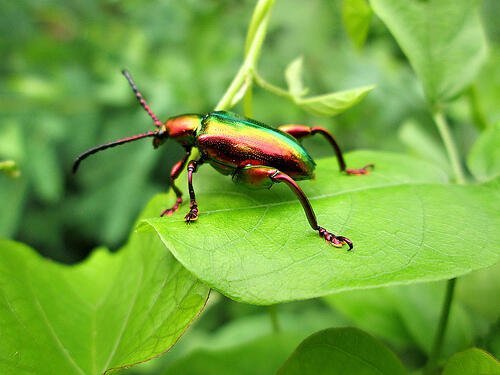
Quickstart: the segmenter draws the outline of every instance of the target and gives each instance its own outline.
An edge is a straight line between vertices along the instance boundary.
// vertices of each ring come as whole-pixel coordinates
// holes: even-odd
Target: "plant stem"
[[[445,297],[441,311],[437,330],[432,349],[427,363],[424,370],[424,375],[432,375],[438,372],[438,363],[447,326],[455,286],[457,278],[454,278],[447,281]],[[441,136],[450,160],[457,184],[465,184],[465,179],[463,169],[460,162],[457,149],[452,137],[446,118],[441,109],[436,109],[433,113],[433,117]]]
[[[444,115],[441,110],[437,110],[433,112],[433,118],[436,124],[439,131],[449,157],[451,164],[455,177],[456,182],[459,184],[464,184],[465,180],[464,173],[459,159],[457,150],[450,131],[448,124]]]
[[[248,77],[252,74],[259,56],[266,33],[271,10],[275,0],[259,0],[254,11],[247,35],[245,51],[245,58],[240,68],[227,89],[222,98],[216,106],[215,110],[225,110],[231,108],[235,103],[233,100],[238,93]]]
[[[449,279],[446,286],[445,298],[443,304],[436,334],[430,356],[427,363],[424,371],[424,375],[434,375],[437,371],[438,363],[441,352],[442,346],[447,325],[455,286],[457,278]]]
[[[272,326],[274,334],[275,333],[277,333],[281,332],[281,328],[279,322],[276,310],[276,306],[274,305],[272,305],[268,307],[268,310]]]
[[[253,71],[253,78],[256,84],[262,88],[278,96],[280,96],[288,99],[293,101],[294,99],[293,95],[288,92],[288,91],[283,89],[268,82],[263,78],[259,75],[257,71]]]

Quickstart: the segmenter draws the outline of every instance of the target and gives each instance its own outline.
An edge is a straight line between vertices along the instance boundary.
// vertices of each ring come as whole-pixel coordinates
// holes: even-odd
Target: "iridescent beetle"
[[[178,209],[182,202],[182,193],[175,184],[176,179],[187,164],[189,193],[190,197],[190,209],[184,220],[188,223],[197,220],[199,211],[191,178],[199,166],[207,162],[223,175],[232,175],[233,181],[256,189],[271,188],[274,183],[283,182],[289,186],[300,200],[311,227],[329,243],[336,247],[348,244],[350,250],[353,246],[352,241],[345,237],[334,235],[318,225],[314,212],[307,198],[295,181],[314,178],[315,162],[298,141],[314,134],[322,134],[330,143],[334,149],[341,171],[351,175],[369,174],[367,168],[374,166],[369,164],[360,169],[347,169],[340,148],[332,135],[324,128],[299,125],[285,125],[276,129],[254,120],[246,118],[230,112],[220,111],[212,112],[206,115],[188,114],[172,117],[162,124],[149,107],[138,90],[128,71],[124,70],[124,74],[142,106],[152,118],[157,129],[146,133],[112,142],[95,147],[78,156],[73,166],[73,172],[77,171],[80,162],[90,155],[105,149],[147,137],[152,137],[154,149],[159,147],[170,137],[182,145],[186,151],[184,157],[172,167],[170,181],[177,198],[174,206],[161,212],[161,216],[170,215]],[[196,160],[188,161],[193,147],[199,149],[200,157]]]

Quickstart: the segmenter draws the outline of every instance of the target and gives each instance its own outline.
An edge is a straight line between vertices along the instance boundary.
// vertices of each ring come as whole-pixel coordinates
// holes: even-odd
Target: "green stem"
[[[245,81],[250,77],[256,65],[266,33],[271,10],[275,0],[259,0],[256,6],[249,28],[245,50],[245,58],[240,68],[222,98],[216,106],[215,110],[225,110],[230,108],[236,104],[233,99],[239,94]]]
[[[274,333],[278,333],[281,332],[281,329],[278,318],[275,305],[272,305],[268,307],[268,310],[272,326],[273,330]]]
[[[441,352],[442,346],[447,325],[455,286],[457,278],[454,278],[447,281],[445,297],[443,304],[436,334],[431,352],[427,363],[424,371],[424,375],[433,375],[437,373],[438,367],[438,363]]]
[[[291,95],[288,91],[283,89],[268,82],[263,78],[259,75],[257,71],[253,71],[253,78],[255,83],[262,88],[270,92],[275,94],[275,95],[283,97],[293,101],[294,99],[293,95]]]
[[[465,179],[463,170],[459,159],[457,150],[450,131],[448,124],[444,115],[441,110],[436,110],[433,114],[433,118],[436,124],[439,131],[449,157],[451,164],[455,177],[456,182],[459,184],[465,184]]]

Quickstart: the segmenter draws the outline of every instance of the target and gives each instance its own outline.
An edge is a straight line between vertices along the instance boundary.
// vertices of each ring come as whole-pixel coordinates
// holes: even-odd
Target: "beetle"
[[[352,175],[367,175],[374,164],[369,164],[360,169],[347,169],[340,147],[334,137],[325,128],[300,125],[284,125],[276,129],[260,122],[225,111],[214,111],[205,115],[195,114],[187,114],[171,117],[164,123],[160,122],[150,108],[137,88],[128,70],[121,71],[128,81],[138,100],[154,122],[156,130],[101,145],[88,150],[77,157],[73,166],[73,172],[76,172],[82,160],[99,151],[148,137],[152,137],[155,150],[169,138],[175,140],[185,148],[185,155],[173,167],[170,174],[171,186],[176,195],[176,201],[173,207],[164,210],[160,216],[170,215],[179,209],[182,202],[182,193],[175,183],[181,172],[187,166],[190,202],[189,211],[185,217],[186,224],[198,219],[199,210],[193,187],[193,175],[203,163],[207,163],[224,175],[231,175],[234,182],[254,189],[271,188],[274,183],[285,182],[297,196],[303,208],[312,229],[318,232],[320,236],[335,247],[341,247],[346,243],[352,250],[353,242],[344,236],[335,235],[318,225],[315,214],[308,199],[295,181],[315,178],[315,162],[299,142],[303,139],[319,133],[326,138],[334,149],[339,165],[340,171]],[[197,148],[200,155],[198,159],[188,161],[193,148]]]

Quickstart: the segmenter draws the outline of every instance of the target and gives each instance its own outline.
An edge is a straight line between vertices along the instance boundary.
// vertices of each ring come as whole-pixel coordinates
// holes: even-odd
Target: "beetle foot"
[[[194,221],[198,219],[198,215],[199,211],[196,202],[192,202],[190,206],[190,210],[184,219],[187,224],[189,224]]]
[[[345,237],[341,236],[336,236],[329,232],[325,229],[321,227],[318,227],[319,236],[324,238],[326,242],[334,246],[339,248],[346,244],[349,246],[349,250],[353,249],[353,245],[352,241]]]
[[[166,215],[166,216],[170,216],[179,209],[180,205],[181,203],[182,205],[182,198],[178,197],[174,206],[168,209],[166,209],[159,215],[162,217]]]
[[[349,175],[366,175],[370,173],[369,169],[367,168],[374,169],[374,164],[368,164],[363,167],[364,168],[358,169],[345,169],[345,172]]]

